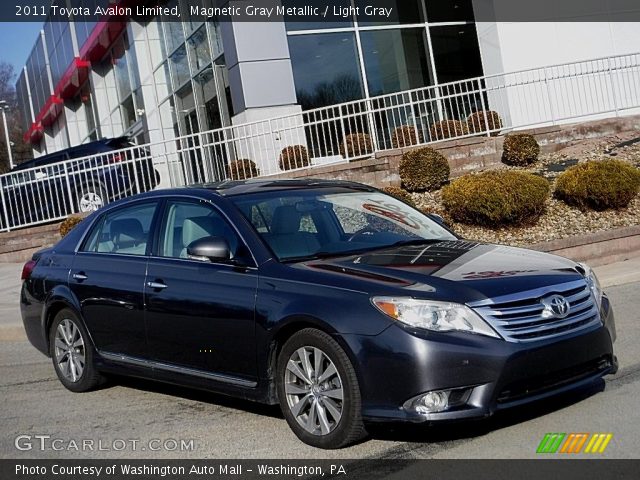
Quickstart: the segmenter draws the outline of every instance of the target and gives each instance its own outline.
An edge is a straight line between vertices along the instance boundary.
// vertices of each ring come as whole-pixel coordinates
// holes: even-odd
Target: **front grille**
[[[578,281],[567,283],[478,303],[469,305],[477,312],[507,341],[518,342],[536,341],[560,336],[593,326],[600,322],[599,314],[589,287],[583,279]],[[554,294],[561,295],[569,302],[569,311],[566,317],[560,318],[554,316],[547,318],[544,314],[548,314],[542,301]]]
[[[612,360],[610,356],[604,356],[585,363],[566,369],[536,377],[511,383],[503,388],[498,395],[496,399],[498,403],[506,403],[541,394],[570,385],[584,379],[603,373],[612,367]]]

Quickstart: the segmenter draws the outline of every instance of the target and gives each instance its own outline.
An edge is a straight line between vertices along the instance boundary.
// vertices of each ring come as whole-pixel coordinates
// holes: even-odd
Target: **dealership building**
[[[105,137],[129,136],[138,144],[165,142],[177,137],[288,115],[330,105],[500,73],[640,52],[640,23],[624,21],[630,17],[622,2],[595,1],[581,2],[580,11],[562,10],[564,1],[538,0],[529,22],[517,21],[499,13],[513,3],[509,0],[400,0],[384,2],[395,8],[389,20],[381,22],[353,15],[331,21],[298,21],[230,22],[190,17],[190,6],[211,4],[209,0],[168,1],[165,6],[180,8],[182,21],[159,21],[153,18],[130,20],[116,18],[95,20],[50,18],[45,22],[16,84],[25,137],[37,156]],[[53,3],[88,6],[109,5],[108,0],[62,0]],[[368,4],[361,0],[335,0],[338,5],[355,6]],[[285,5],[301,2],[282,0]]]

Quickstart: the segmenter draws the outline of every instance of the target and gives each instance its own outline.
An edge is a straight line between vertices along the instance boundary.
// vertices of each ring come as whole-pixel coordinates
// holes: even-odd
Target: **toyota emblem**
[[[543,314],[543,318],[552,318],[552,317],[560,319],[566,318],[570,311],[570,305],[566,298],[560,295],[551,295],[551,296],[544,298],[541,302],[544,307]]]

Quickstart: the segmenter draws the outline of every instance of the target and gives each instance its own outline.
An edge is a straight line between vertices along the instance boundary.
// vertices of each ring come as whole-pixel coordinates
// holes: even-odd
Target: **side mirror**
[[[227,261],[231,260],[231,253],[229,245],[225,239],[221,237],[210,236],[202,238],[191,243],[187,248],[187,254],[189,258],[214,262],[217,261]]]

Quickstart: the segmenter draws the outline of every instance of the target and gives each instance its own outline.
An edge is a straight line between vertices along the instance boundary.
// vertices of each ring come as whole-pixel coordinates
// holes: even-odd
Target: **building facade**
[[[48,18],[18,79],[17,88],[25,135],[37,156],[101,138],[127,135],[139,144],[163,142],[197,133],[297,113],[324,106],[509,71],[640,51],[640,24],[624,20],[603,1],[591,2],[579,12],[557,12],[557,1],[543,0],[535,3],[543,14],[533,22],[505,22],[499,11],[508,8],[509,0],[393,0],[394,12],[390,20],[379,24],[354,15],[335,22],[218,22],[214,17],[205,21],[189,17],[190,6],[211,4],[210,0],[170,0],[166,6],[181,8],[183,22],[160,22],[152,18],[141,21],[110,19],[92,22]],[[109,0],[56,0],[71,7],[109,5]],[[591,22],[584,8],[591,8],[600,21]],[[365,4],[365,0],[343,0],[344,6]],[[283,5],[303,3],[295,0],[282,0]],[[602,22],[604,8],[610,19]]]

